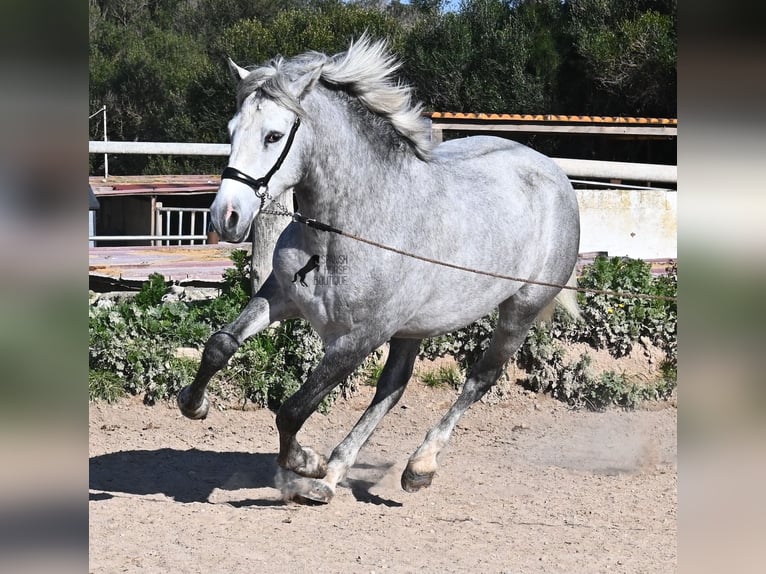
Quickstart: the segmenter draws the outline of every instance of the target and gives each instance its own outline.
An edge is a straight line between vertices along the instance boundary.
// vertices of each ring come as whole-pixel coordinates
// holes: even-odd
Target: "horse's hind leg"
[[[537,305],[528,305],[520,306],[510,299],[501,305],[497,326],[488,348],[482,357],[472,368],[459,397],[442,419],[428,432],[424,441],[410,458],[401,478],[402,488],[411,493],[430,485],[438,466],[437,458],[442,449],[446,446],[457,422],[472,404],[481,398],[494,384],[502,373],[505,365],[522,343],[541,306]]]
[[[325,492],[334,492],[336,486],[345,476],[348,470],[354,463],[360,450],[372,434],[382,419],[400,399],[412,374],[414,363],[420,347],[420,339],[392,339],[390,342],[389,355],[376,387],[375,395],[371,403],[354,427],[344,440],[336,446],[331,455],[323,481],[327,487],[322,489]]]
[[[204,419],[207,415],[210,406],[205,393],[207,385],[214,374],[223,368],[234,353],[245,340],[259,332],[273,322],[296,316],[297,310],[293,308],[293,303],[282,296],[274,277],[271,274],[263,286],[234,321],[211,336],[206,343],[198,371],[192,384],[181,390],[177,398],[178,407],[186,417],[193,419]]]
[[[399,401],[410,378],[420,346],[420,339],[391,339],[388,359],[376,387],[375,396],[367,409],[348,435],[332,452],[329,463],[320,467],[322,471],[307,475],[307,469],[303,468],[297,471],[300,476],[290,475],[282,471],[280,481],[280,487],[287,498],[305,498],[318,502],[329,502],[335,493],[335,488],[355,461],[359,451],[388,411]],[[302,451],[311,451],[304,447]]]

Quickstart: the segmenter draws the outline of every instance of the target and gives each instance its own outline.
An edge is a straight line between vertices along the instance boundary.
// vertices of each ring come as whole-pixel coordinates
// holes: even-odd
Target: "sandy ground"
[[[111,405],[99,403],[90,405],[90,572],[311,573],[452,572],[515,573],[552,572],[666,573],[676,571],[677,499],[676,408],[665,403],[633,412],[575,413],[556,401],[526,392],[514,385],[497,404],[478,403],[463,418],[441,460],[441,467],[430,488],[410,495],[398,486],[407,458],[456,396],[451,389],[430,389],[413,380],[400,404],[389,414],[363,450],[355,466],[329,506],[309,506],[282,502],[273,482],[277,439],[273,413],[266,410],[212,409],[206,421],[188,421],[171,405],[143,406],[137,397]],[[314,414],[299,436],[302,442],[327,453],[343,437],[371,398],[373,389],[364,386],[354,398],[336,403],[329,415]]]

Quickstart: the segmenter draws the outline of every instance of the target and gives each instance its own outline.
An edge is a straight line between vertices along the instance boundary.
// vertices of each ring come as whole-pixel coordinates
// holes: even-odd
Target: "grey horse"
[[[272,272],[238,318],[208,339],[195,380],[178,395],[179,408],[190,419],[204,418],[209,410],[205,386],[245,340],[276,321],[304,317],[322,338],[326,353],[306,382],[278,411],[279,453],[277,458],[281,480],[294,497],[327,503],[382,418],[401,397],[410,378],[422,339],[444,334],[499,309],[497,326],[485,354],[470,370],[458,399],[410,457],[400,481],[407,492],[429,486],[438,468],[437,460],[461,415],[495,383],[539,313],[556,302],[577,315],[575,293],[538,283],[573,284],[579,239],[579,212],[575,194],[565,174],[548,158],[520,144],[502,138],[478,136],[432,145],[421,107],[413,103],[410,88],[392,79],[399,65],[385,44],[362,37],[345,52],[332,56],[312,52],[246,70],[228,61],[237,82],[237,113],[228,125],[233,149],[212,209],[211,220],[224,241],[239,242],[247,238],[254,220],[264,208],[280,209],[279,197],[293,189],[300,213],[288,224],[275,246]],[[327,458],[297,441],[298,432],[325,396],[372,352],[388,341],[390,351],[371,403],[352,430]],[[401,252],[386,250],[333,232],[337,227]],[[343,262],[342,281],[326,281],[332,262]],[[485,272],[477,274],[410,257],[400,252]],[[297,273],[314,260],[308,282],[294,282]],[[493,274],[529,279],[535,283],[497,278]]]

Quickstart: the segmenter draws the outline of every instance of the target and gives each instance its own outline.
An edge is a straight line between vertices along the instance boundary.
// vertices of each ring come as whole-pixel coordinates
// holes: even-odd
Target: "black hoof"
[[[401,485],[404,490],[408,492],[416,492],[431,485],[435,472],[423,474],[414,473],[408,466],[403,473],[401,479]]]
[[[204,419],[207,417],[209,410],[209,402],[206,396],[203,395],[202,401],[196,405],[190,404],[189,391],[189,387],[186,387],[179,392],[177,399],[178,406],[183,415],[192,420],[199,420]]]

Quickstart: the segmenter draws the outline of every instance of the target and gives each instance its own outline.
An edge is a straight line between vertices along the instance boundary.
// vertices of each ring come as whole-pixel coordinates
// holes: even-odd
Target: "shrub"
[[[92,392],[106,392],[103,382],[109,379],[114,385],[114,378],[121,379],[124,391],[133,394],[145,393],[145,401],[149,404],[178,392],[186,383],[189,369],[187,364],[173,356],[178,340],[170,335],[180,326],[179,332],[185,332],[196,340],[203,339],[210,332],[210,328],[192,322],[185,307],[177,304],[143,308],[127,301],[112,307],[91,308],[89,316],[89,369],[99,373],[89,386]]]
[[[162,298],[166,292],[167,287],[165,279],[163,275],[157,273],[153,273],[148,276],[148,281],[143,284],[139,292],[133,300],[134,304],[143,309],[162,304]]]
[[[600,409],[612,404],[632,409],[640,400],[666,398],[676,389],[677,307],[674,301],[621,298],[607,295],[587,293],[579,296],[584,322],[576,322],[558,309],[550,323],[534,325],[513,360],[528,372],[527,388],[546,393],[575,407]],[[226,270],[220,296],[210,301],[196,302],[162,301],[168,285],[163,276],[153,273],[135,298],[117,303],[102,302],[89,308],[89,397],[115,401],[122,393],[143,394],[147,404],[172,396],[192,379],[198,362],[174,357],[177,346],[201,347],[213,332],[235,319],[250,297],[250,263],[248,251],[238,250],[232,253],[233,267]],[[240,399],[275,410],[306,381],[324,354],[323,343],[307,322],[294,319],[269,328],[241,346],[228,365],[213,381],[213,386],[222,381],[234,386]],[[424,341],[419,357],[433,359],[449,355],[455,358],[459,367],[445,367],[421,376],[426,384],[459,387],[462,383],[461,371],[466,373],[488,346],[498,317],[494,313],[452,333]],[[638,341],[653,343],[665,351],[661,379],[648,385],[635,385],[623,375],[612,373],[591,374],[588,354],[568,363],[559,341],[584,342],[595,348],[604,348],[617,358],[628,353]],[[582,275],[579,285],[596,289],[620,290],[676,297],[677,287],[677,265],[671,266],[663,277],[652,277],[650,267],[645,262],[618,258],[598,258]],[[328,396],[319,409],[327,410],[337,396],[353,394],[357,380],[376,381],[383,369],[376,352]]]
[[[580,324],[567,324],[563,330],[568,331],[566,338],[587,343],[595,348],[606,349],[616,358],[629,354],[636,342],[643,338],[658,346],[674,357],[675,349],[677,318],[677,306],[675,301],[625,297],[585,292],[580,294],[580,304],[584,321]],[[592,265],[586,267],[578,281],[579,287],[669,297],[675,297],[677,290],[677,267],[674,263],[664,276],[653,278],[650,265],[642,261],[625,258],[609,258],[599,256]]]
[[[453,365],[440,365],[434,369],[421,372],[418,375],[423,384],[428,387],[434,388],[449,387],[455,389],[459,389],[463,383],[463,376],[460,369]]]
[[[91,399],[113,400],[118,396],[117,387],[120,382],[122,392],[144,395],[145,402],[149,404],[172,396],[192,380],[198,362],[174,357],[175,349],[182,346],[202,347],[211,334],[235,319],[250,298],[250,259],[247,251],[235,250],[232,254],[233,267],[225,271],[220,296],[210,301],[195,302],[161,301],[167,289],[165,278],[153,273],[135,298],[118,303],[89,307],[89,364],[91,372],[89,395]],[[306,321],[294,320],[284,322],[257,335],[241,346],[217,379],[233,384],[240,398],[275,410],[306,381],[324,354],[323,342]],[[354,391],[356,379],[380,357],[375,353],[324,400],[319,410],[326,410],[339,395],[347,396]]]
[[[463,371],[467,371],[481,356],[488,346],[497,321],[497,313],[495,312],[480,319],[462,328],[442,336],[426,339],[423,343],[418,357],[431,360],[446,356],[452,356]]]
[[[633,409],[641,400],[668,398],[676,386],[677,344],[677,305],[675,301],[634,298],[581,292],[579,299],[583,321],[575,321],[561,309],[556,309],[552,322],[534,324],[513,360],[529,374],[525,387],[538,392],[546,392],[576,408],[602,409],[611,404]],[[578,281],[580,287],[603,290],[650,294],[674,298],[677,294],[677,264],[671,265],[663,276],[653,277],[650,265],[640,260],[598,257],[593,264],[586,267]],[[665,352],[660,379],[648,385],[638,385],[627,380],[624,375],[606,372],[596,376],[589,372],[590,358],[586,353],[574,362],[567,362],[563,348],[557,341],[584,342],[596,349],[606,349],[615,357],[625,356],[641,341],[656,345]],[[457,331],[424,342],[420,357],[432,359],[452,354],[465,372],[477,361],[488,346],[498,315],[493,314]]]

